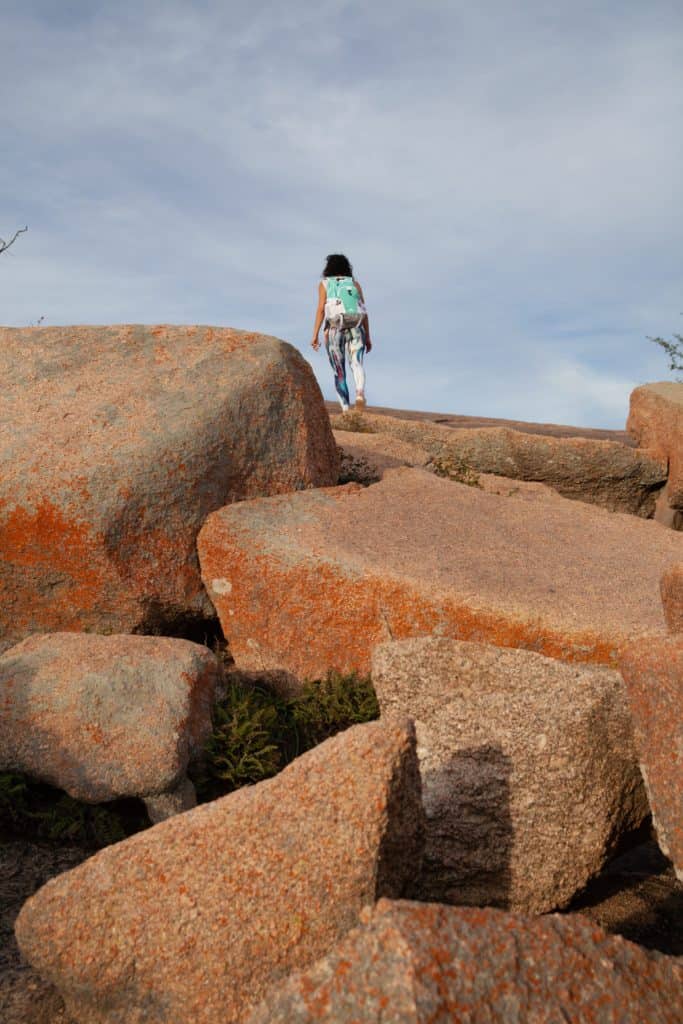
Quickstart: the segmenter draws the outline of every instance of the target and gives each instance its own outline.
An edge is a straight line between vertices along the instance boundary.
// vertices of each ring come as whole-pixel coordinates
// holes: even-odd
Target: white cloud
[[[384,403],[532,419],[527,409],[575,422],[621,425],[623,388],[649,374],[658,357],[644,335],[674,331],[679,326],[681,223],[681,9],[671,3],[530,4],[414,2],[323,0],[316,5],[179,0],[55,5],[30,1],[4,15],[5,75],[16,99],[0,111],[0,128],[8,150],[0,166],[0,234],[27,220],[31,231],[0,264],[2,320],[23,324],[45,313],[48,322],[132,320],[235,323],[288,337],[307,350],[316,277],[326,251],[348,251],[365,286],[379,343],[372,376]]]

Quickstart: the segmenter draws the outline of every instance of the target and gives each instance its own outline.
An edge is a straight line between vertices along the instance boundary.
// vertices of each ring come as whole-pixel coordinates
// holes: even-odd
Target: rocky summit
[[[364,488],[354,485],[233,504],[209,516],[197,539],[202,575],[239,666],[250,669],[285,669],[302,678],[318,678],[331,667],[369,671],[373,647],[386,640],[433,634],[528,649],[565,660],[615,665],[619,646],[630,638],[665,628],[659,593],[661,573],[683,558],[683,535],[631,515],[609,512],[584,503],[542,494],[536,507],[528,495],[488,493],[414,468],[389,470],[378,484]]]
[[[0,413],[0,650],[32,633],[79,629],[94,632],[152,632],[183,617],[213,614],[198,573],[195,538],[208,513],[238,499],[336,483],[337,454],[322,397],[310,367],[294,347],[274,338],[225,328],[126,325],[108,327],[0,328],[0,374],[4,383]]]
[[[295,348],[277,339],[227,328],[114,326],[0,331],[0,362],[5,382],[0,429],[0,822],[11,838],[0,843],[0,1018],[3,1024],[364,1024],[469,1021],[473,1024],[681,1024],[682,868],[683,505],[680,501],[682,385],[651,385],[633,393],[628,433],[555,426],[381,410],[330,417],[312,371]]]

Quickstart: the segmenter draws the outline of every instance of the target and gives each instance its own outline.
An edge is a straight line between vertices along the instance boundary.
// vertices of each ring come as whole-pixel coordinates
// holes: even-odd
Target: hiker
[[[334,373],[335,386],[343,412],[348,412],[350,400],[346,376],[346,363],[347,355],[353,376],[356,394],[355,407],[360,410],[365,409],[365,373],[363,365],[364,354],[371,351],[370,329],[361,286],[353,277],[352,265],[344,254],[330,254],[327,258],[318,292],[318,305],[315,318],[312,346],[316,351],[320,348],[319,331],[323,324],[326,351]]]

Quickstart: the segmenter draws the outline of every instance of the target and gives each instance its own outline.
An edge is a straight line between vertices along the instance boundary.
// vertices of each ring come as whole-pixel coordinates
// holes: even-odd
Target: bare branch
[[[19,235],[27,231],[28,227],[26,226],[22,229],[18,229],[8,243],[6,242],[0,237],[0,254],[8,249],[14,242]]]

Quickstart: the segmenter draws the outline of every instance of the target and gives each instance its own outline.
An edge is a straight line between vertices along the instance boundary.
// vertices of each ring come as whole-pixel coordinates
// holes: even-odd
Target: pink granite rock
[[[527,919],[495,910],[467,909],[385,900],[362,913],[362,925],[352,930],[334,951],[307,970],[295,973],[283,985],[274,988],[248,1018],[246,1024],[384,1024],[449,1024],[454,1021],[468,1024],[558,1024],[679,1024],[683,1017],[683,965],[678,959],[649,951],[617,937],[612,937],[580,916]]]
[[[683,633],[683,562],[671,567],[663,574],[660,585],[664,615],[668,630],[672,633]]]
[[[301,678],[319,678],[331,667],[369,671],[372,649],[381,641],[433,634],[528,649],[565,660],[616,665],[617,650],[626,639],[664,628],[658,585],[663,571],[683,559],[683,536],[633,516],[611,513],[584,503],[555,498],[492,494],[410,468],[389,470],[380,483],[364,488],[354,485],[234,504],[210,515],[197,540],[203,577],[238,666],[247,670],[284,669]]]
[[[683,881],[683,633],[668,637],[652,637],[627,645],[621,653],[620,666],[627,688],[641,770],[647,789],[658,839],[662,851],[672,860],[679,880]]]
[[[637,387],[631,394],[627,429],[634,436],[641,447],[648,449],[667,460],[669,465],[668,484],[668,503],[671,509],[683,510],[683,383],[669,382],[658,382]]]
[[[31,637],[0,656],[0,770],[19,771],[67,791],[72,797],[92,803],[128,796],[163,798],[169,809],[182,809],[192,800],[184,780],[190,758],[201,750],[211,730],[211,709],[218,673],[216,657],[205,647],[182,640],[139,636],[104,636],[66,633]]]
[[[182,814],[95,855],[82,865],[44,885],[23,907],[15,928],[21,951],[34,967],[62,992],[68,1012],[81,1024],[218,1024],[240,1021],[250,1005],[262,998],[269,985],[326,954],[359,919],[361,908],[381,896],[399,896],[419,866],[424,832],[413,724],[405,721],[355,726],[297,759],[278,776]]]
[[[104,633],[153,632],[158,625],[185,616],[214,614],[199,578],[195,537],[208,512],[237,499],[337,483],[338,460],[326,410],[312,370],[296,349],[274,338],[223,328],[125,325],[109,327],[0,328],[0,371],[4,384],[1,414],[3,471],[0,486],[0,650],[33,633],[79,630]]]
[[[581,437],[554,437],[532,434],[503,427],[490,427],[455,430],[448,426],[381,415],[365,414],[361,417],[334,417],[332,423],[339,432],[361,425],[376,436],[389,436],[402,443],[426,452],[437,465],[466,465],[476,472],[497,475],[521,481],[535,481],[551,486],[564,497],[596,504],[612,511],[626,512],[647,518],[653,516],[657,492],[666,482],[666,458],[652,452],[639,451],[620,442]],[[353,433],[354,443],[360,444]],[[413,455],[410,461],[417,464]]]
[[[638,828],[650,812],[636,757],[624,684],[618,672],[602,667],[563,663],[531,652],[436,638],[421,638],[380,644],[373,653],[372,676],[382,715],[410,715],[415,721],[428,833],[422,874],[409,891],[414,898],[461,905],[491,905],[528,913],[543,913],[563,907],[599,872],[626,834]]]

